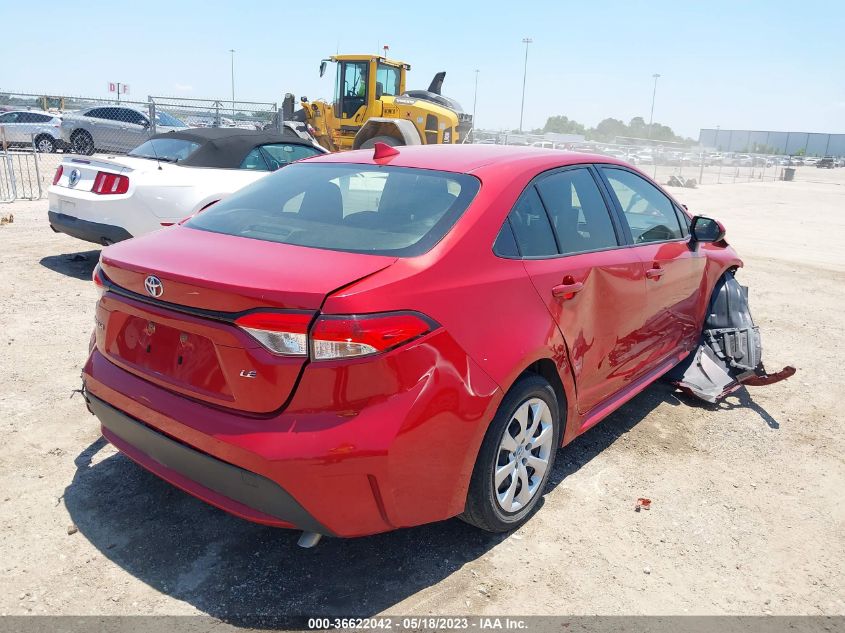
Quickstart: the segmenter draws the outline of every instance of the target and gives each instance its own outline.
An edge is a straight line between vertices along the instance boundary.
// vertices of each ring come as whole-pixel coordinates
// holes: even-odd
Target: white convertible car
[[[327,152],[305,132],[298,130],[295,123],[286,123],[281,133],[227,128],[200,128],[155,135],[124,156],[67,156],[58,168],[49,191],[49,221],[52,229],[86,241],[107,245],[169,226],[211,205],[225,196],[294,161]]]

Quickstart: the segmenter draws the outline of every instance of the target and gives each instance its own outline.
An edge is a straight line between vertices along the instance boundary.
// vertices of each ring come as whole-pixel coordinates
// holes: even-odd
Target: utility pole
[[[474,92],[473,107],[472,132],[473,142],[475,136],[474,132],[476,128],[476,115],[477,95],[478,81],[480,69],[475,69],[475,85]]]
[[[653,121],[654,107],[655,103],[657,80],[662,76],[656,73],[652,75],[654,82],[653,93],[652,100],[650,118],[649,122],[648,135],[648,139],[651,140]]]
[[[234,67],[234,53],[237,52],[233,49],[230,49],[231,59],[231,81],[232,103],[232,113],[234,118],[235,112],[235,90]]]
[[[525,45],[525,52],[524,71],[522,95],[522,99],[520,115],[519,131],[522,132],[523,128],[523,122],[524,106],[527,72],[528,48],[529,44],[533,43],[533,38],[527,37],[522,40]]]

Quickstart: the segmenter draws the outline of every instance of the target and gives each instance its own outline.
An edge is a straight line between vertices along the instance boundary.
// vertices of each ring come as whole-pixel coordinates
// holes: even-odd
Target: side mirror
[[[327,63],[326,60],[322,60],[320,64],[319,69],[319,76],[322,77],[324,76],[327,67]]]
[[[377,82],[376,85],[375,98],[376,100],[380,100],[382,98],[383,94],[383,86],[381,82]]]
[[[693,241],[698,242],[711,243],[721,241],[725,235],[725,228],[721,223],[714,219],[703,216],[697,215],[692,220],[690,228],[691,237]]]

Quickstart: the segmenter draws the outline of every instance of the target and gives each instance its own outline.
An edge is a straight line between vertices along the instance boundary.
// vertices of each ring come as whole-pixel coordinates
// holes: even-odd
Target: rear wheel
[[[34,142],[37,151],[43,153],[54,153],[57,149],[55,140],[51,136],[44,134],[37,137]]]
[[[92,155],[95,150],[93,139],[88,131],[82,130],[78,130],[72,134],[71,141],[72,151],[77,154],[88,155]]]
[[[522,377],[506,395],[483,440],[471,479],[463,520],[481,529],[492,532],[504,532],[518,528],[527,520],[539,502],[551,472],[559,443],[560,427],[558,403],[553,388],[544,378],[533,374]]]
[[[383,143],[391,147],[405,145],[400,139],[392,136],[383,135],[370,138],[362,143],[359,149],[370,149],[374,147],[376,143]]]

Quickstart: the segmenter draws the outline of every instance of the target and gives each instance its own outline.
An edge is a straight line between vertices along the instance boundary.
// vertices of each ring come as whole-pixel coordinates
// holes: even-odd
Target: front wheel
[[[492,532],[503,532],[513,530],[525,523],[539,502],[553,466],[560,436],[559,406],[553,389],[547,381],[538,375],[529,375],[520,379],[505,396],[484,438],[471,478],[465,510],[460,518],[481,529]]]

